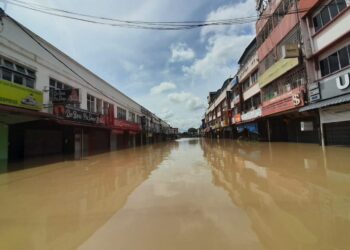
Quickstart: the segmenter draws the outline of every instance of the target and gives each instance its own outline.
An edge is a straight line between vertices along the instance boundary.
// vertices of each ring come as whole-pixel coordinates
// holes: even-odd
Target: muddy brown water
[[[68,161],[44,165],[19,171],[0,174],[0,250],[69,249],[92,250],[157,250],[180,249],[184,250],[223,249],[274,249],[278,250],[325,249],[350,249],[350,147],[326,147],[304,144],[239,142],[228,140],[210,140],[184,139],[176,142],[153,145],[98,155],[79,161]]]

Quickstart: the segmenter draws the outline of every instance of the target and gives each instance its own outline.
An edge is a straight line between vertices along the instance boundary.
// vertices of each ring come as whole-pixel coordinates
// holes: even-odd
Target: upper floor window
[[[129,112],[129,121],[134,122],[135,122],[135,114],[133,112]]]
[[[0,78],[11,82],[25,86],[30,88],[34,88],[36,76],[35,75],[35,71],[24,66],[15,63],[7,59],[1,58],[0,59]]]
[[[91,95],[87,94],[87,110],[90,112],[96,112],[96,108],[95,110],[96,104],[96,97],[95,97]]]
[[[332,54],[325,58],[319,61],[321,74],[322,77],[326,76],[335,72],[341,69],[350,65],[350,45],[346,46]]]
[[[103,113],[104,115],[108,115],[109,111],[109,108],[111,104],[109,104],[109,103],[104,101],[103,104]]]
[[[126,110],[120,107],[117,107],[117,119],[124,120],[126,120]]]
[[[98,98],[96,98],[96,112],[102,114],[103,108],[102,104],[102,100]]]
[[[341,11],[347,7],[346,0],[333,0],[324,7],[318,14],[313,17],[313,23],[315,32],[319,31],[321,28],[327,24],[338,15]]]

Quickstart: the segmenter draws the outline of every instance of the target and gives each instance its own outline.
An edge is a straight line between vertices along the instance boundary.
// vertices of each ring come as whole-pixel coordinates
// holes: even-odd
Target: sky
[[[96,25],[47,15],[8,4],[6,8],[6,13],[102,78],[139,103],[166,121],[172,126],[184,131],[191,127],[199,127],[207,105],[207,96],[209,91],[214,91],[221,87],[226,79],[236,74],[238,67],[237,62],[246,47],[255,36],[255,23],[226,26],[210,26],[198,29],[178,31],[162,31],[131,29]],[[184,21],[228,19],[242,17],[256,16],[255,5],[255,0],[132,0],[62,0],[58,1],[48,0],[29,0],[28,2],[81,13],[125,20],[158,21]]]

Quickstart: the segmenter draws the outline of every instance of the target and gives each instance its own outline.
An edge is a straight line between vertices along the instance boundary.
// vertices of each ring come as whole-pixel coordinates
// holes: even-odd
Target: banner
[[[54,90],[52,94],[53,99],[52,100],[53,103],[69,104],[76,103],[80,103],[79,98],[79,89],[65,89],[63,90]]]
[[[42,109],[43,101],[43,92],[30,88],[17,84],[4,80],[0,80],[0,104],[28,109],[34,110],[38,110],[38,111]]]

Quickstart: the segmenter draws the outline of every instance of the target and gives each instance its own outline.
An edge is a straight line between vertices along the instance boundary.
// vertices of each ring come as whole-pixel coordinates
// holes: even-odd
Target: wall
[[[54,58],[36,43],[16,25],[12,21],[7,18],[3,18],[4,27],[0,37],[1,55],[5,56],[14,61],[36,70],[36,89],[42,91],[49,88],[49,78],[52,77],[75,88],[79,88],[82,102],[81,108],[87,109],[86,96],[89,93],[96,97],[115,105],[115,115],[116,117],[117,107],[121,107],[138,115],[142,115],[141,110],[141,106],[131,99],[78,63],[48,43],[38,37],[37,38],[41,43],[46,45],[56,56],[76,72],[103,92],[109,96],[113,96],[113,100],[106,97],[87,84]],[[44,104],[49,104],[49,93],[47,90],[44,94]]]

